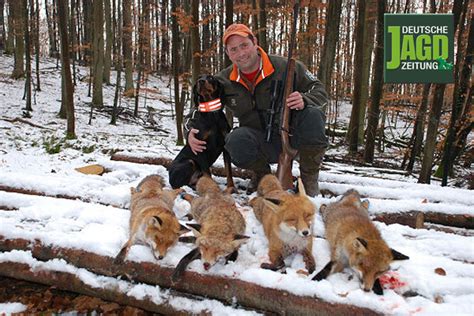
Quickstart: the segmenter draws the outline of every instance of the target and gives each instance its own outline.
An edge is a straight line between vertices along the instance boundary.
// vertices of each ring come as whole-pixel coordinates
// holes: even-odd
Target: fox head
[[[250,237],[243,235],[237,234],[228,238],[219,238],[212,236],[208,236],[200,232],[202,226],[198,224],[188,224],[192,229],[196,238],[196,244],[200,250],[201,258],[203,263],[203,267],[207,270],[214,265],[217,261],[230,255],[240,247]]]
[[[315,207],[306,194],[300,178],[298,180],[300,189],[299,193],[295,195],[285,196],[283,200],[267,199],[263,202],[274,211],[279,221],[279,227],[282,233],[289,235],[294,235],[296,234],[301,237],[310,237],[312,229],[311,229],[315,211]]]
[[[149,217],[145,223],[145,241],[151,246],[154,255],[156,259],[163,259],[167,253],[168,249],[176,243],[180,235],[190,230],[181,225],[175,216],[170,212],[163,212],[158,215]]]
[[[362,284],[361,284],[364,291],[370,291],[373,287],[375,280],[384,273],[389,270],[390,264],[394,259],[391,250],[384,241],[380,239],[374,240],[368,240],[358,237],[353,240],[348,241],[349,245],[345,245],[348,250],[348,257],[349,265],[358,275]]]

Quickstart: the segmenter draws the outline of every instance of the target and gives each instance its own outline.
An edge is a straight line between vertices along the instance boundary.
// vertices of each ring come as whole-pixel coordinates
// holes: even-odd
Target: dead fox
[[[151,175],[144,178],[136,188],[131,188],[131,201],[130,208],[131,212],[130,221],[130,232],[129,239],[124,245],[115,259],[115,263],[122,263],[124,260],[131,246],[136,243],[147,244],[152,248],[155,258],[162,259],[166,254],[169,248],[176,243],[180,234],[188,231],[183,225],[182,227],[172,210],[175,198],[182,190],[171,190],[163,189],[164,185],[163,177],[156,175]]]
[[[196,237],[195,243],[197,247],[184,257],[182,258],[173,275],[173,279],[176,280],[191,261],[201,258],[203,263],[203,267],[207,270],[219,260],[223,258],[235,260],[238,248],[250,237],[243,235],[245,231],[245,221],[241,213],[239,212],[231,195],[222,192],[216,182],[207,176],[203,176],[198,181],[196,187],[199,196],[191,200],[191,214],[198,224],[187,224],[193,231]]]
[[[264,231],[269,243],[269,254],[270,264],[264,263],[260,266],[267,269],[276,270],[284,267],[284,259],[290,255],[296,253],[302,253],[306,268],[310,274],[315,270],[315,260],[312,254],[312,223],[315,211],[315,207],[306,195],[301,179],[298,179],[300,193],[296,194],[291,194],[283,190],[279,181],[274,175],[269,174],[263,177],[258,186],[257,190],[259,197],[252,199],[250,203],[254,210],[256,217],[263,225]]]
[[[359,193],[354,190],[348,190],[339,201],[327,205],[322,205],[320,209],[325,226],[325,235],[330,246],[331,256],[331,260],[322,271],[315,276],[312,280],[320,280],[333,273],[341,272],[345,267],[349,267],[355,271],[360,278],[363,290],[370,291],[373,287],[375,292],[382,291],[380,284],[376,281],[380,275],[387,271],[392,260],[401,260],[408,259],[408,257],[388,247],[375,226],[369,218],[368,208],[369,204],[367,200],[361,201]]]

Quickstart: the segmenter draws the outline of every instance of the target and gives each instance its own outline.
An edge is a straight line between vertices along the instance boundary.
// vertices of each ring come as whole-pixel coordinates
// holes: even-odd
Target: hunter
[[[257,39],[248,27],[242,24],[232,24],[225,31],[223,38],[226,53],[233,64],[220,72],[215,76],[224,86],[224,95],[221,100],[224,105],[239,120],[239,126],[231,131],[226,137],[225,148],[230,154],[232,163],[240,168],[252,170],[254,174],[247,188],[247,194],[255,191],[260,180],[264,175],[271,172],[270,163],[278,163],[278,158],[282,149],[280,135],[280,123],[277,114],[273,124],[270,143],[266,141],[266,123],[270,105],[272,81],[283,80],[287,62],[287,58],[267,54],[257,43]],[[318,178],[321,164],[328,142],[325,132],[325,110],[328,99],[324,86],[301,62],[297,61],[295,70],[294,91],[287,97],[287,106],[293,110],[291,115],[290,140],[292,147],[298,150],[299,158],[300,174],[307,194],[313,197],[319,193]],[[192,112],[186,121],[186,132],[188,144],[195,154],[206,150],[206,142],[196,138],[197,130],[192,128]]]

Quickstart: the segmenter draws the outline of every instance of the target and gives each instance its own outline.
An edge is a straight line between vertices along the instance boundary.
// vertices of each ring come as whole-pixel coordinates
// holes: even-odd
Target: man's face
[[[238,35],[233,35],[227,40],[226,47],[226,52],[229,58],[241,71],[245,73],[249,73],[254,71],[258,69],[260,62],[258,53],[258,49],[257,42],[255,38],[252,40],[247,37],[243,37]]]

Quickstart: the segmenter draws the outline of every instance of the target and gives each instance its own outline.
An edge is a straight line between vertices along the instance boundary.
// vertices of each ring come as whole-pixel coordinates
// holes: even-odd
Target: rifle
[[[296,32],[296,28],[298,17],[299,5],[299,1],[296,0],[293,7],[293,20],[290,41],[287,66],[285,74],[285,88],[282,103],[282,114],[280,122],[281,124],[281,133],[282,151],[279,156],[277,172],[277,176],[284,190],[291,189],[293,188],[292,166],[293,160],[298,151],[291,147],[289,138],[290,114],[290,110],[287,106],[287,98],[292,93],[295,68],[295,60],[292,56],[295,45]]]
[[[265,141],[270,144],[272,140],[272,132],[276,113],[278,108],[281,103],[281,95],[282,85],[283,85],[281,80],[273,80],[271,84],[271,100],[270,107],[267,114],[266,134]]]

